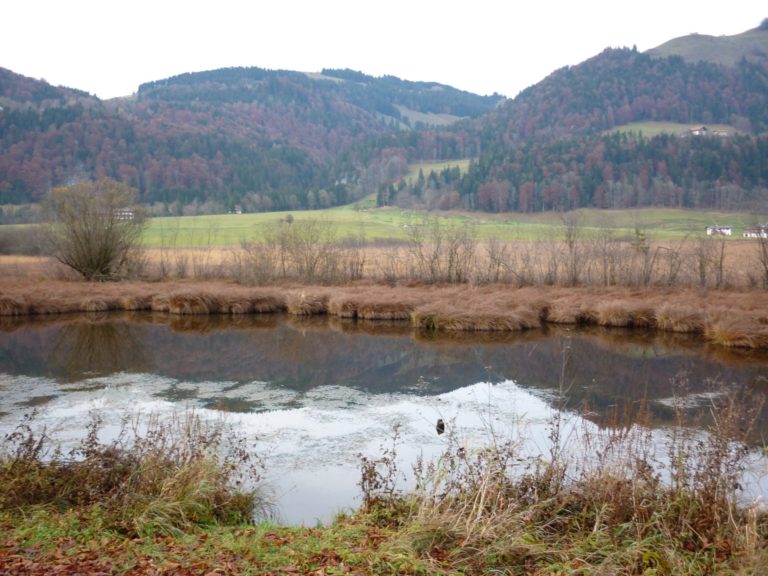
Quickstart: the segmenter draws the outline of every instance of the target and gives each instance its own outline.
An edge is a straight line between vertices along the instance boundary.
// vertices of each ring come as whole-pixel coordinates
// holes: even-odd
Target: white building
[[[731,236],[733,231],[731,226],[723,226],[713,225],[707,227],[706,231],[708,236],[716,236],[720,235],[725,236]]]

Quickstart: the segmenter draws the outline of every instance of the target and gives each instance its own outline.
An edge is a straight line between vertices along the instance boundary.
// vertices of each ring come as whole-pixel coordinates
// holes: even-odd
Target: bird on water
[[[443,434],[445,430],[445,426],[444,422],[440,417],[437,421],[436,428],[437,434],[439,435]]]

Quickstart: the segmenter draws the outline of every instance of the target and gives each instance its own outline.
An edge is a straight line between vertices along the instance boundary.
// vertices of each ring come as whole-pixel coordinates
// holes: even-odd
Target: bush
[[[136,190],[109,178],[103,178],[95,182],[84,182],[73,186],[56,188],[51,191],[45,207],[51,223],[47,235],[54,257],[62,263],[76,271],[88,280],[113,279],[131,267],[130,259],[139,242],[145,223],[144,212],[134,206]]]

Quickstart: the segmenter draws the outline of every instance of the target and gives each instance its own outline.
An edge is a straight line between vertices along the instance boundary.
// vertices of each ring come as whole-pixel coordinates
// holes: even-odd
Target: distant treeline
[[[616,133],[609,135],[575,138],[553,142],[536,141],[513,148],[501,146],[488,150],[461,177],[456,170],[445,170],[438,174],[427,174],[408,185],[384,187],[379,195],[380,204],[404,204],[446,209],[459,207],[489,212],[567,210],[584,207],[619,208],[658,206],[728,210],[765,206],[768,196],[768,138],[745,135],[721,136],[676,136],[664,134],[648,139],[635,134]]]

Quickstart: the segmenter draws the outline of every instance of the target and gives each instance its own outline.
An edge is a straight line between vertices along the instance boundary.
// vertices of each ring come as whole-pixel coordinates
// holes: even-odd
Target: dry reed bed
[[[377,284],[340,287],[248,287],[228,282],[201,281],[144,283],[140,282],[106,283],[100,284],[52,280],[28,281],[0,280],[0,316],[47,315],[80,312],[149,311],[180,316],[266,314],[284,311],[295,316],[327,315],[344,319],[406,321],[419,329],[443,332],[472,331],[517,331],[537,328],[546,323],[648,328],[673,333],[697,334],[718,345],[745,348],[768,348],[768,291],[710,291],[608,288],[604,289],[567,288],[512,288],[507,285],[386,287]]]

